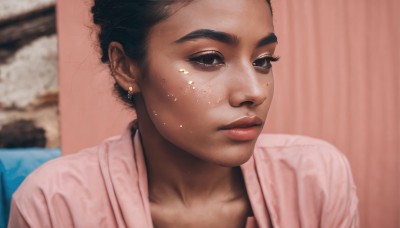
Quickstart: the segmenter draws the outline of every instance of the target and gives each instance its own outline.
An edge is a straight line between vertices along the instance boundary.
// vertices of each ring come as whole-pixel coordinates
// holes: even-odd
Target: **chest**
[[[240,201],[221,203],[210,203],[191,205],[181,205],[177,204],[165,205],[161,205],[153,203],[151,205],[151,214],[154,228],[160,227],[164,228],[171,227],[176,227],[195,228],[200,227],[241,228],[245,227],[251,210],[249,205],[246,201],[238,200]]]

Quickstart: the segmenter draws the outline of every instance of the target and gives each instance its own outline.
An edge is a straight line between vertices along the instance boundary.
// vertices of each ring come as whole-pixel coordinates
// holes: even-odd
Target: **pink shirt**
[[[135,227],[139,228],[152,227],[148,196],[147,174],[139,134],[135,134],[132,147],[131,133],[128,129],[121,137],[114,137],[95,147],[86,149],[76,154],[63,157],[47,163],[28,176],[13,197],[9,227],[83,227]],[[249,218],[246,227],[276,227],[290,228],[303,227],[307,228],[320,227],[334,228],[347,227],[359,227],[358,220],[356,190],[347,159],[331,145],[323,141],[303,136],[275,135],[260,135],[254,153],[250,160],[241,167],[254,215],[254,218]]]

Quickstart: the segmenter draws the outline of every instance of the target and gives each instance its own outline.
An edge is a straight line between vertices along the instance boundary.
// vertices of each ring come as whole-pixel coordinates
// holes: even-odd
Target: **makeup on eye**
[[[188,61],[192,63],[202,67],[207,68],[217,67],[222,65],[225,63],[223,55],[220,52],[216,51],[202,51],[189,56]]]
[[[279,61],[279,57],[268,54],[269,55],[263,55],[255,60],[252,64],[253,66],[261,69],[262,70],[268,70],[272,68],[272,62],[276,62]]]
[[[188,61],[194,64],[207,69],[211,69],[215,67],[219,67],[224,65],[225,63],[225,58],[220,52],[212,50],[213,51],[203,51],[195,53],[188,57]],[[252,65],[257,68],[261,70],[265,70],[270,71],[268,70],[272,68],[272,62],[275,62],[279,60],[279,57],[271,55],[272,54],[267,53],[262,55],[252,62]]]

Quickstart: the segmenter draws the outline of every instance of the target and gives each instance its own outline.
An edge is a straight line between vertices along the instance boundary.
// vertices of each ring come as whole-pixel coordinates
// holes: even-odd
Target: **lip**
[[[231,140],[238,141],[250,141],[256,139],[263,123],[262,119],[256,116],[246,116],[238,119],[218,129],[220,130],[226,134]]]

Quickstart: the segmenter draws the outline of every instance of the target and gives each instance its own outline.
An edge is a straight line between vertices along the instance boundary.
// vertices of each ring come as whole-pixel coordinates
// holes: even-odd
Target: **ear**
[[[108,49],[108,54],[110,62],[110,67],[112,75],[117,83],[124,89],[128,92],[130,86],[132,88],[133,93],[141,92],[137,82],[137,78],[140,71],[138,66],[126,55],[122,45],[117,42],[110,42]]]

